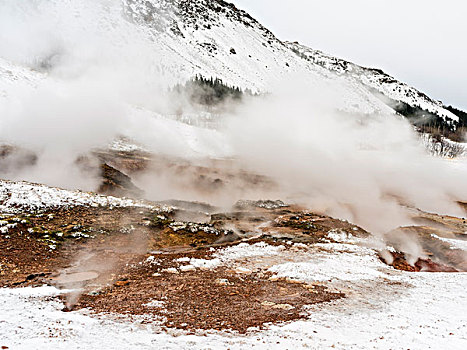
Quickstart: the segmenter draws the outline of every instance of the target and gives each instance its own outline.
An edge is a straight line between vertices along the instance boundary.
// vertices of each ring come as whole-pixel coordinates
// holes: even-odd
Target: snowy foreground
[[[259,269],[270,272],[277,276],[310,283],[323,283],[330,288],[345,293],[347,297],[333,302],[309,306],[309,320],[269,326],[264,330],[252,329],[245,335],[229,332],[200,331],[193,335],[180,330],[163,330],[156,324],[147,325],[110,315],[90,315],[88,311],[62,312],[63,304],[57,297],[62,291],[50,286],[36,288],[0,289],[0,345],[13,349],[122,349],[126,348],[191,349],[223,349],[265,348],[290,349],[304,348],[319,349],[332,347],[340,349],[467,349],[467,296],[467,273],[409,273],[396,270],[382,263],[373,250],[365,247],[365,240],[330,232],[328,236],[338,243],[295,244],[272,246],[262,242],[254,244],[243,243],[217,251],[210,259],[179,259],[175,261],[177,273],[226,266],[243,273]],[[0,181],[1,208],[4,212],[72,205],[100,206],[147,206],[148,204],[76,191],[61,190],[38,185]],[[447,242],[460,249],[466,249],[464,242],[452,239]],[[147,261],[156,262],[158,257],[150,257]]]
[[[306,282],[321,281],[346,293],[347,297],[327,304],[320,304],[310,307],[310,320],[270,326],[264,330],[252,330],[244,336],[233,333],[203,332],[196,334],[187,334],[182,331],[165,331],[154,325],[142,325],[105,315],[92,317],[82,312],[63,313],[63,304],[55,297],[62,292],[52,287],[13,289],[0,289],[0,346],[7,346],[12,349],[89,349],[93,348],[112,349],[134,348],[183,349],[220,349],[269,348],[286,349],[306,348],[319,349],[332,347],[340,349],[366,349],[370,348],[389,349],[467,349],[466,301],[467,277],[465,273],[407,273],[394,270],[381,263],[370,249],[363,248],[351,242],[311,248],[296,243],[296,249],[286,250],[261,243],[253,245],[242,244],[222,250],[211,260],[194,259],[183,262],[198,268],[212,268],[221,264],[246,269],[259,266],[277,274]]]

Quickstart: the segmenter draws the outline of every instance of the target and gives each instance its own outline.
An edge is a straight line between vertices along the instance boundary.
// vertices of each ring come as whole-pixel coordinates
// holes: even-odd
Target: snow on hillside
[[[370,88],[375,89],[384,95],[394,100],[404,102],[411,106],[416,106],[438,115],[443,118],[458,121],[458,117],[444,108],[441,102],[433,100],[426,95],[412,87],[399,81],[380,70],[363,67],[341,59],[327,55],[321,51],[312,49],[294,42],[285,42],[286,45],[300,56],[316,65],[320,66],[330,71],[333,71],[340,75],[349,76]]]
[[[448,119],[459,120],[456,116],[443,108],[442,104],[431,99],[414,88],[400,82],[378,70],[365,68],[295,43],[283,43],[247,13],[222,0],[122,0],[111,3],[82,0],[74,1],[42,0],[35,3],[33,10],[25,11],[24,23],[33,22],[39,12],[42,17],[52,16],[58,20],[48,29],[54,32],[53,40],[61,43],[60,49],[53,48],[51,52],[41,52],[42,56],[14,61],[0,58],[0,93],[4,96],[9,88],[24,81],[33,86],[37,80],[46,76],[34,70],[38,63],[50,68],[56,63],[71,59],[77,60],[77,66],[99,62],[112,62],[116,55],[124,60],[126,66],[146,65],[141,73],[150,85],[159,82],[170,85],[188,80],[197,74],[219,77],[229,84],[258,91],[268,91],[275,85],[292,76],[301,76],[311,85],[330,85],[341,96],[339,108],[351,112],[369,113],[388,112],[389,108],[369,91],[368,87],[374,88],[389,97],[427,110]],[[94,38],[100,36],[106,46],[100,47],[99,41],[93,42]],[[75,37],[81,32],[85,33],[82,42]],[[59,79],[60,74],[53,77],[48,79]]]
[[[58,32],[59,38],[52,38],[61,43],[60,49],[53,48],[52,52],[41,52],[39,58],[16,60],[17,66],[29,65],[28,69],[36,69],[37,61],[51,69],[57,68],[60,73],[60,63],[76,60],[73,69],[83,69],[82,65],[113,62],[117,56],[125,66],[134,69],[139,78],[146,79],[149,85],[155,82],[163,82],[169,85],[188,80],[197,74],[219,77],[229,84],[258,91],[267,91],[289,77],[300,75],[312,86],[329,85],[342,97],[336,107],[352,112],[375,113],[389,110],[386,106],[365,89],[360,83],[348,79],[302,59],[287,47],[270,32],[246,13],[223,1],[211,0],[186,1],[176,0],[123,0],[109,4],[86,0],[72,1],[43,0],[38,2],[35,9],[44,17],[52,15],[57,18],[56,25],[48,30]],[[23,22],[33,21],[37,16],[32,10],[24,16]],[[70,78],[70,74],[55,74],[48,79]],[[100,48],[99,35],[106,45]],[[76,38],[82,31],[84,39]]]
[[[43,74],[28,68],[11,62],[0,57],[0,98],[6,98],[9,94],[9,90],[13,88],[22,86],[35,88],[40,81],[46,77]]]
[[[223,1],[200,0],[196,1],[123,0],[125,13],[142,30],[157,43],[160,59],[157,70],[163,74],[170,75],[175,82],[184,81],[198,74],[209,77],[214,76],[219,77],[229,84],[243,88],[265,92],[284,80],[301,75],[312,86],[331,85],[340,96],[342,104],[336,107],[352,112],[375,113],[388,110],[384,104],[369,93],[361,84],[336,75],[319,66],[310,64],[299,57],[279,40],[268,30],[246,13]],[[166,66],[170,61],[171,67]]]

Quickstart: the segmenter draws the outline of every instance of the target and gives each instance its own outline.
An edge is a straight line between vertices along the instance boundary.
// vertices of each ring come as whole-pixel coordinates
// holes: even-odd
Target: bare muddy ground
[[[129,315],[147,315],[146,322],[154,322],[164,327],[190,330],[203,329],[228,329],[244,332],[249,328],[278,322],[295,320],[309,317],[308,306],[346,297],[350,290],[331,288],[325,283],[304,283],[291,279],[277,277],[266,268],[264,263],[248,257],[235,267],[219,263],[218,253],[227,248],[245,244],[253,250],[255,244],[264,244],[267,249],[280,249],[275,259],[285,259],[292,247],[319,247],[330,252],[338,236],[343,234],[356,240],[368,238],[369,233],[347,222],[316,214],[296,206],[288,206],[279,201],[240,202],[229,212],[214,213],[215,208],[201,203],[178,202],[179,207],[163,213],[157,210],[137,208],[81,207],[60,208],[36,213],[2,215],[2,227],[9,227],[0,236],[0,286],[7,287],[38,286],[46,284],[75,291],[63,297],[64,312],[86,308],[93,312]],[[464,224],[458,220],[419,213],[424,225],[436,220],[436,227],[418,226],[398,230],[397,235],[418,235],[427,256],[410,265],[403,253],[394,251],[392,266],[398,269],[409,271],[465,271],[465,251],[453,248],[437,237],[459,234]],[[449,231],[445,227],[455,227]]]

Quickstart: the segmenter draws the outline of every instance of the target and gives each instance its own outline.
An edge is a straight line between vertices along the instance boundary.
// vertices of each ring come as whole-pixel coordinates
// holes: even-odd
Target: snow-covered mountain
[[[418,107],[438,115],[444,119],[458,120],[458,117],[446,109],[440,101],[436,101],[427,96],[427,95],[387,74],[380,69],[368,68],[328,55],[318,50],[315,50],[295,42],[286,42],[285,44],[293,51],[302,58],[322,67],[330,71],[333,71],[340,75],[350,76],[371,89],[374,89],[393,100],[403,102],[413,107]]]
[[[0,7],[16,6],[16,13],[23,11],[18,17],[32,24],[38,18],[55,17],[54,21],[46,26],[45,35],[50,35],[57,44],[48,49],[41,48],[28,58],[6,54],[5,46],[0,52],[0,96],[7,96],[12,84],[35,86],[42,80],[48,78],[48,72],[64,62],[87,60],[94,63],[100,59],[110,61],[115,57],[128,55],[126,64],[142,65],[134,59],[145,56],[144,78],[150,81],[162,81],[168,85],[185,81],[198,74],[218,77],[228,84],[263,92],[267,91],[289,77],[299,75],[311,85],[329,85],[339,94],[341,103],[338,107],[350,112],[375,113],[390,110],[387,105],[374,95],[373,88],[390,98],[434,113],[445,119],[457,121],[458,117],[443,108],[441,103],[378,70],[365,68],[324,54],[296,43],[282,42],[247,13],[222,0],[129,0],[107,1],[75,0],[33,0],[14,5],[3,3]],[[84,50],[76,39],[77,33],[83,32],[86,39],[84,45],[92,44],[93,32],[89,28],[103,35],[103,40],[110,49],[95,44],[94,50]],[[60,75],[54,74],[52,79],[62,79]],[[115,50],[114,57],[107,52]]]

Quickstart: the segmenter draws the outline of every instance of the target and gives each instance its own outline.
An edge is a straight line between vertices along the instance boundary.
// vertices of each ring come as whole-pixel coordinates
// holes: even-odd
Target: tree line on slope
[[[459,142],[465,142],[465,137],[467,130],[467,113],[450,106],[445,108],[460,118],[458,122],[444,119],[435,114],[423,109],[419,107],[414,107],[400,101],[392,106],[398,113],[406,117],[416,128],[422,135],[426,147],[431,154],[442,157],[453,158],[464,154],[466,150]]]
[[[375,90],[373,92],[377,97],[381,99],[398,113],[407,118],[417,129],[420,133],[424,133],[432,135],[433,139],[439,141],[443,138],[458,142],[463,142],[467,130],[467,113],[451,106],[444,108],[459,117],[459,122],[445,119],[434,113],[417,106],[412,106],[404,102],[391,99]],[[221,104],[226,101],[240,101],[245,95],[252,96],[259,96],[248,89],[243,90],[238,87],[224,83],[222,79],[213,77],[207,78],[201,75],[197,75],[183,84],[178,84],[173,87],[171,91],[178,94],[185,94],[191,102],[199,105],[211,107]]]
[[[445,106],[444,108],[448,110],[452,113],[459,117],[460,122],[460,126],[465,127],[467,127],[467,112],[465,112],[452,106],[448,106],[448,107]]]
[[[412,106],[402,101],[394,100],[375,89],[370,89],[371,92],[378,98],[398,113],[403,116],[421,133],[426,133],[431,135],[436,139],[446,138],[456,142],[463,142],[467,131],[467,113],[461,111],[452,107],[443,107],[459,117],[459,121],[455,121],[450,119],[445,119],[437,114],[417,106]]]
[[[416,106],[412,106],[400,101],[396,101],[396,103],[392,105],[396,112],[404,116],[421,132],[430,134],[437,138],[444,137],[457,142],[463,142],[464,140],[467,129],[467,113],[461,111],[452,107],[444,107],[459,117],[459,122],[443,118],[436,114]]]
[[[212,78],[214,77],[207,78],[197,74],[195,77],[183,84],[177,84],[172,88],[172,92],[179,94],[186,94],[192,103],[208,106],[214,106],[229,100],[232,101],[240,101],[244,95],[254,96],[255,94],[250,89],[243,90],[238,87],[226,84],[219,78]]]

